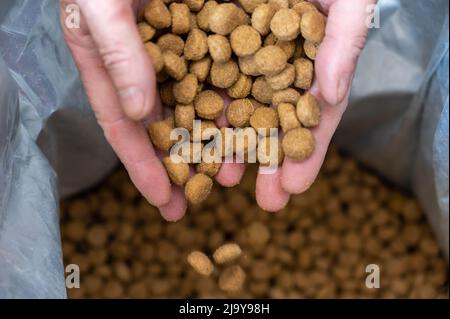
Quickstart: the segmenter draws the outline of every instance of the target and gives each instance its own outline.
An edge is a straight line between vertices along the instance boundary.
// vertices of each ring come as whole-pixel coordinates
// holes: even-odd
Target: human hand
[[[106,138],[127,170],[133,183],[149,202],[158,207],[163,217],[171,221],[181,219],[186,209],[186,202],[182,190],[176,187],[171,187],[169,179],[150,141],[142,121],[159,119],[162,115],[162,107],[156,93],[155,74],[152,64],[142,44],[136,25],[136,15],[147,1],[137,0],[60,0],[61,23],[65,38],[80,72],[82,81],[98,122],[102,128]],[[72,4],[78,5],[81,12],[80,29],[66,27],[66,7]]]
[[[317,144],[314,153],[305,162],[298,162],[285,158],[281,168],[274,174],[258,174],[256,186],[256,198],[259,206],[268,211],[276,211],[282,209],[287,203],[291,194],[299,194],[305,192],[313,183],[323,163],[329,144],[347,106],[351,85],[360,53],[364,47],[368,30],[366,23],[368,15],[366,9],[368,5],[376,3],[376,0],[310,0],[315,4],[328,16],[327,22],[326,35],[321,45],[315,62],[316,78],[310,92],[318,98],[322,109],[322,117],[320,125],[312,130]]]

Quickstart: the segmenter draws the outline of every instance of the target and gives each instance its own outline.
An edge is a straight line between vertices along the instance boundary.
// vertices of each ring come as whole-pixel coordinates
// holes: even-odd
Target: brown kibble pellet
[[[213,185],[213,181],[210,177],[206,175],[201,173],[196,173],[193,177],[189,179],[185,186],[185,195],[189,203],[196,205],[206,200],[211,191]]]
[[[296,46],[296,41],[285,41],[277,40],[275,43],[275,45],[280,47],[285,53],[288,59],[289,59],[294,56],[296,50],[297,44]]]
[[[155,44],[151,42],[147,42],[144,46],[152,62],[154,68],[157,73],[161,71],[162,70],[164,66],[164,62],[162,54],[160,48]]]
[[[217,175],[220,169],[221,165],[221,163],[210,163],[202,162],[196,165],[196,172],[198,173],[202,173],[211,177],[213,177]]]
[[[169,81],[162,83],[159,87],[159,91],[162,104],[166,106],[175,106],[176,104],[176,100],[173,91],[174,81]]]
[[[318,126],[320,122],[321,114],[321,110],[319,104],[317,100],[313,95],[308,92],[302,96],[300,98],[297,104],[297,111],[296,109],[297,116],[303,126],[308,128]]]
[[[305,41],[303,46],[305,54],[309,59],[314,60],[316,59],[318,49],[319,45],[313,42],[309,41]]]
[[[168,151],[172,146],[175,142],[170,139],[171,132],[174,128],[174,123],[173,117],[168,117],[167,119],[160,121],[154,122],[149,125],[148,130],[151,140],[156,147],[161,150]]]
[[[198,85],[198,81],[196,76],[192,74],[187,74],[182,80],[174,84],[173,89],[173,93],[175,98],[178,103],[183,104],[190,104],[194,99],[197,93]]]
[[[289,1],[287,0],[269,0],[268,3],[269,4],[276,8],[276,10],[279,10],[285,8],[289,8]]]
[[[287,103],[280,103],[277,107],[277,109],[280,121],[280,125],[282,129],[285,133],[293,129],[301,127],[301,126],[296,114],[296,109],[294,105]]]
[[[297,12],[301,19],[303,15],[304,14],[309,11],[318,11],[316,7],[311,3],[306,1],[302,1],[302,2],[297,3],[292,6],[292,9]]]
[[[195,119],[195,109],[193,105],[191,104],[187,105],[177,104],[174,113],[174,118],[176,127],[184,128],[190,131],[193,129],[193,122]]]
[[[211,0],[213,1],[207,1],[197,15],[197,23],[199,27],[199,28],[206,32],[210,32],[209,23],[210,16],[213,11],[218,6],[218,2]]]
[[[300,18],[296,11],[287,8],[283,8],[276,12],[272,19],[270,24],[270,28],[273,34],[279,39],[283,41],[288,41],[296,39],[300,32]]]
[[[164,69],[167,73],[170,76],[175,79],[179,81],[187,74],[187,67],[185,62],[183,58],[175,54],[174,52],[170,51],[165,51],[163,54],[164,65]]]
[[[105,228],[99,225],[96,225],[87,230],[86,239],[89,244],[95,247],[99,247],[104,246],[107,240],[108,236],[108,234]]]
[[[323,15],[317,10],[309,10],[302,15],[300,26],[301,33],[305,40],[310,41],[314,43],[320,43],[323,39],[325,35],[326,20],[324,15]]]
[[[279,128],[279,121],[277,112],[273,108],[267,107],[262,107],[257,109],[256,109],[250,119],[250,125],[259,133],[261,132],[257,129],[266,129],[265,136],[270,136],[270,128]]]
[[[213,258],[216,263],[219,264],[224,264],[229,263],[235,260],[241,256],[242,252],[242,251],[239,245],[235,243],[227,243],[217,248],[213,254]]]
[[[273,93],[272,104],[277,107],[280,103],[288,103],[296,106],[301,95],[298,91],[292,88],[288,88],[288,89],[277,91]]]
[[[221,290],[232,293],[235,293],[241,290],[244,284],[246,276],[242,268],[238,265],[234,265],[225,269],[221,274],[219,278],[219,286]]]
[[[187,38],[184,49],[184,55],[187,60],[191,60],[196,61],[200,60],[208,53],[208,49],[207,36],[205,32],[199,29],[194,29],[189,32],[189,34]]]
[[[226,114],[228,122],[234,127],[238,128],[242,128],[249,125],[250,118],[255,110],[253,103],[248,99],[238,99],[231,102],[227,109]]]
[[[305,90],[307,90],[311,88],[312,83],[314,75],[314,68],[313,64],[310,60],[302,58],[300,58],[294,61],[294,65],[296,73],[296,78],[294,84],[295,87]]]
[[[238,99],[247,97],[250,94],[252,87],[253,82],[251,77],[242,73],[239,76],[238,80],[232,86],[227,89],[227,94],[232,98]]]
[[[168,33],[167,34],[161,35],[158,39],[156,43],[159,47],[163,53],[168,50],[173,52],[180,57],[183,53],[184,49],[184,43],[183,39],[179,36],[174,34]]]
[[[216,34],[208,36],[207,41],[210,55],[213,60],[218,63],[223,63],[227,61],[231,58],[232,51],[231,46],[228,40],[225,36]]]
[[[283,150],[280,142],[279,141],[278,137],[274,136],[266,136],[259,140],[258,145],[258,162],[263,166],[275,165],[279,165],[283,162],[284,156]],[[263,156],[260,156],[262,152]],[[273,150],[272,148],[273,145]]]
[[[293,65],[292,64],[288,64],[284,70],[278,74],[273,76],[266,76],[265,78],[267,82],[271,87],[274,90],[282,90],[287,88],[292,85],[295,79],[295,69]]]
[[[252,88],[252,94],[255,99],[260,102],[266,104],[270,104],[272,101],[273,95],[273,91],[271,87],[267,82],[264,77],[258,77],[254,82]]]
[[[209,29],[213,32],[217,34],[223,35],[227,35],[231,33],[237,26],[241,24],[241,19],[239,9],[235,4],[229,3],[223,3],[216,6],[210,11],[209,16]]]
[[[191,62],[189,69],[189,72],[197,76],[198,81],[203,83],[206,79],[209,73],[212,62],[210,57],[209,56],[200,60]]]
[[[315,141],[314,137],[309,129],[303,128],[298,128],[289,131],[285,135],[283,139],[282,144],[283,150],[286,156],[294,160],[303,161],[310,157],[314,150],[315,146]]]
[[[244,57],[239,57],[238,59],[239,67],[242,73],[252,76],[258,76],[262,74],[258,71],[258,67],[256,64],[255,60],[255,56],[248,56]]]
[[[191,20],[190,9],[186,4],[182,3],[174,3],[176,2],[170,4],[169,9],[171,13],[172,23],[171,27],[172,29],[172,33],[177,34],[184,34],[189,32],[191,28]]]
[[[196,97],[194,101],[194,106],[196,111],[199,116],[205,119],[214,120],[222,114],[224,107],[224,102],[221,96],[215,92],[211,90],[206,90],[199,93]]]
[[[216,87],[225,89],[231,87],[238,79],[240,74],[238,64],[233,60],[229,60],[229,61],[222,63],[213,62],[211,68],[210,73],[211,83]]]
[[[254,11],[259,5],[267,3],[268,0],[239,0],[239,2],[243,9],[248,13],[253,13]]]
[[[151,40],[154,36],[156,31],[152,26],[145,22],[142,22],[138,24],[138,31],[140,35],[142,42],[146,42]]]
[[[271,45],[261,48],[255,55],[255,62],[257,66],[258,71],[262,74],[270,76],[275,75],[281,72],[286,66],[287,61],[287,57],[284,51],[278,46]]]
[[[276,8],[272,5],[268,4],[262,4],[257,6],[253,12],[251,17],[251,21],[252,27],[256,30],[263,36],[267,35],[270,31],[270,23],[273,17],[276,12]]]
[[[182,0],[182,2],[186,4],[189,7],[190,11],[197,12],[201,10],[203,6],[205,1],[203,0]]]
[[[144,15],[148,23],[152,26],[157,29],[162,29],[170,27],[171,23],[171,15],[169,10],[164,3],[160,0],[151,0],[144,10]]]
[[[188,262],[195,271],[200,274],[205,276],[209,276],[213,273],[214,267],[211,261],[204,253],[197,251],[193,251],[188,255],[187,260]]]
[[[188,181],[189,177],[189,164],[182,162],[178,163],[174,163],[171,159],[170,156],[163,158],[163,163],[165,167],[171,181],[175,184],[179,186],[183,185]]]
[[[234,29],[230,35],[230,39],[231,47],[234,53],[238,56],[247,56],[252,55],[257,52],[261,45],[261,37],[257,30],[250,26],[246,25],[241,25]]]

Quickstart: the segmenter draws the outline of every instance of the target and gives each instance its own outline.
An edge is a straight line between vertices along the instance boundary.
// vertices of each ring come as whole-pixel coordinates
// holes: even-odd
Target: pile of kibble
[[[199,153],[206,142],[218,135],[222,136],[221,151],[216,162],[195,161],[193,155],[187,155],[184,161],[175,163],[168,155],[163,162],[173,184],[185,185],[185,196],[191,204],[198,204],[206,199],[212,187],[214,177],[219,171],[221,158],[240,151],[244,160],[249,161],[249,153],[256,153],[255,160],[263,165],[280,164],[285,156],[298,161],[303,161],[311,155],[315,147],[315,139],[310,129],[320,125],[321,110],[318,101],[309,91],[314,77],[314,62],[319,47],[325,35],[326,17],[312,3],[302,0],[241,0],[233,2],[208,0],[152,0],[145,9],[142,20],[138,25],[139,32],[155,69],[161,100],[164,105],[173,108],[173,115],[151,124],[148,129],[153,144],[160,150],[169,151],[177,141],[170,138],[174,128],[183,128],[192,133],[194,119],[202,120],[201,129],[206,134],[196,140],[186,140],[192,153]],[[244,141],[240,147],[231,135],[226,136],[224,128],[218,129],[215,122],[223,115],[224,111],[231,128],[242,129],[243,135],[253,133],[253,142]],[[189,164],[198,163],[196,170],[197,174],[191,177]],[[225,111],[225,96],[232,99]],[[279,143],[278,127],[284,134]],[[215,133],[210,134],[205,130],[215,128]]]
[[[219,297],[318,298],[389,298],[408,297],[423,298],[448,297],[448,269],[422,211],[415,200],[390,186],[352,160],[332,149],[316,182],[305,194],[294,196],[286,208],[277,213],[267,213],[257,207],[254,196],[256,167],[251,167],[238,187],[231,189],[216,187],[209,198],[199,206],[191,206],[182,221],[174,223],[164,222],[158,212],[141,197],[130,181],[125,171],[121,169],[96,190],[61,203],[61,228],[65,264],[79,264],[81,272],[81,288],[67,290],[71,298],[92,298]],[[217,256],[217,249],[226,243],[239,244],[237,260],[233,269],[240,276],[239,291],[234,293],[224,292],[225,283],[220,284],[219,278],[225,271],[219,263],[201,275],[189,265],[188,256],[196,251],[220,261]],[[370,264],[378,265],[380,272],[380,289],[366,289],[366,266]]]

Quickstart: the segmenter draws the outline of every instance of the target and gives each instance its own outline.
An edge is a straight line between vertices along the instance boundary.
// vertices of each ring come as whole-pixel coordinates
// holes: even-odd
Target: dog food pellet
[[[159,86],[159,90],[161,101],[165,106],[174,106],[176,105],[176,101],[175,97],[173,93],[173,88],[175,83],[171,81],[167,81],[169,82],[165,82]]]
[[[297,105],[297,103],[300,97],[300,93],[296,90],[292,88],[288,88],[288,89],[277,91],[273,93],[272,103],[275,107],[281,103],[288,103],[293,105]]]
[[[183,58],[177,55],[171,51],[165,51],[163,54],[164,65],[164,69],[167,73],[170,76],[176,80],[180,81],[187,73],[187,67]]]
[[[186,105],[178,104],[175,109],[174,114],[175,126],[180,128],[184,128],[190,131],[193,129],[193,122],[195,119],[195,109],[193,105],[191,104]]]
[[[267,0],[239,0],[239,2],[243,9],[248,13],[253,13],[254,11],[259,5],[267,3]]]
[[[255,55],[255,62],[257,66],[258,71],[262,74],[270,76],[275,75],[281,72],[286,66],[287,61],[287,57],[283,50],[277,46],[272,45],[261,48]]]
[[[273,34],[279,39],[283,41],[287,41],[295,39],[299,35],[300,31],[300,19],[299,15],[295,11],[291,9],[283,8],[276,12],[272,19],[270,24],[270,28]]]
[[[233,60],[229,60],[229,61],[222,63],[213,62],[210,71],[211,83],[215,86],[219,88],[223,88],[225,89],[231,87],[238,80],[239,76],[239,68],[237,63]]]
[[[213,185],[213,181],[210,177],[206,175],[201,173],[196,173],[193,177],[189,179],[185,186],[185,195],[188,201],[192,204],[196,205],[201,203],[207,198],[211,191]]]
[[[170,51],[174,52],[176,55],[180,56],[183,54],[184,48],[184,43],[183,39],[179,36],[174,34],[169,33],[167,34],[161,35],[158,39],[156,43],[159,47],[161,50],[161,52]]]
[[[175,184],[179,186],[183,185],[188,181],[189,177],[189,164],[184,162],[176,163],[173,162],[170,157],[166,157],[163,159],[163,163],[168,173],[170,180]]]
[[[285,41],[277,40],[275,43],[275,45],[280,47],[285,53],[288,59],[292,58],[294,56],[296,49],[297,46],[295,41]]]
[[[208,50],[207,36],[205,32],[199,29],[194,29],[189,32],[189,34],[187,38],[184,49],[184,55],[187,60],[191,60],[196,61],[200,60],[207,54]]]
[[[183,104],[187,104],[191,103],[194,99],[197,93],[198,85],[198,81],[196,76],[192,74],[187,74],[182,80],[174,84],[173,89],[173,93],[175,98],[178,103]]]
[[[240,23],[240,15],[239,8],[235,4],[229,3],[225,3],[215,6],[209,13],[209,21],[208,19],[209,29],[214,33],[222,35],[227,35],[231,33]]]
[[[232,31],[230,38],[231,47],[234,53],[238,56],[247,56],[252,55],[257,52],[261,45],[261,37],[257,30],[250,26],[246,25],[241,25]]]
[[[215,62],[219,63],[223,63],[227,61],[231,58],[232,50],[231,51],[231,46],[228,40],[225,36],[214,34],[216,35],[210,35],[207,39],[209,50],[211,57]]]
[[[282,90],[287,88],[292,85],[295,79],[295,69],[293,65],[292,64],[288,64],[284,70],[278,74],[273,76],[266,76],[266,80],[273,90]]]
[[[302,58],[300,58],[294,61],[294,65],[296,73],[296,78],[294,83],[295,87],[305,90],[307,90],[311,88],[313,78],[314,74],[314,68],[313,64],[310,60]]]
[[[265,135],[268,136],[270,135],[270,128],[279,128],[279,121],[277,112],[273,108],[267,107],[263,107],[256,109],[250,119],[250,125],[259,133],[258,129],[266,129]]]
[[[297,117],[296,113],[296,109],[294,105],[287,103],[280,103],[277,107],[277,109],[280,121],[280,125],[282,129],[285,133],[293,129],[298,128],[300,127],[300,123]]]
[[[151,140],[156,147],[161,150],[168,151],[172,146],[175,142],[170,139],[171,132],[174,128],[174,122],[173,117],[169,117],[166,119],[161,121],[153,122],[149,125],[148,130]]]
[[[289,8],[289,1],[287,0],[270,0],[267,2],[278,10],[284,8]]]
[[[235,243],[226,243],[221,246],[214,251],[213,257],[214,261],[218,264],[224,264],[229,263],[235,260],[241,256],[242,252],[242,251],[239,245]]]
[[[263,36],[267,35],[270,31],[270,23],[273,17],[277,10],[273,5],[267,4],[262,4],[257,6],[253,12],[251,18],[251,23],[252,27],[256,30]]]
[[[196,172],[198,173],[202,173],[211,177],[213,177],[217,175],[220,169],[221,165],[221,163],[210,163],[202,162],[196,165]]]
[[[197,251],[193,251],[188,255],[187,260],[190,266],[198,273],[205,276],[210,276],[214,270],[214,267],[211,261],[208,256],[207,257],[204,253]]]
[[[203,83],[206,79],[209,73],[211,65],[212,62],[210,57],[206,57],[202,59],[197,61],[193,61],[190,65],[189,72],[197,76],[198,81]]]
[[[227,89],[227,93],[229,97],[237,99],[241,99],[246,97],[250,94],[252,87],[252,78],[249,76],[242,73],[239,76],[238,80],[232,86]]]
[[[249,125],[250,118],[255,110],[255,109],[252,103],[249,99],[239,99],[231,102],[227,109],[226,114],[228,122],[234,127],[241,128],[245,127]]]
[[[142,42],[146,42],[149,41],[155,36],[156,30],[146,22],[142,22],[138,24],[138,29]]]
[[[150,42],[146,42],[148,43],[145,43],[145,48],[152,62],[155,72],[159,72],[163,69],[164,65],[164,62],[162,54],[160,48],[155,44]]]
[[[245,273],[242,268],[238,265],[234,265],[227,268],[220,274],[219,281],[219,286],[221,290],[231,293],[235,293],[241,290],[245,282],[246,277]]]
[[[258,101],[264,104],[270,104],[272,101],[273,95],[273,91],[271,87],[268,83],[265,78],[261,76],[256,79],[253,84],[252,89],[252,96]]]
[[[203,5],[202,9],[198,12],[197,17],[197,23],[200,29],[201,29],[206,32],[210,32],[209,23],[210,16],[213,11],[218,5],[217,1],[211,0],[213,1],[208,1]]]
[[[306,1],[302,1],[298,3],[297,3],[292,6],[292,9],[297,12],[301,19],[303,15],[303,14],[309,11],[318,11],[316,7],[311,3]]]
[[[144,13],[145,18],[150,25],[157,29],[162,29],[170,27],[171,23],[171,15],[169,10],[163,2],[162,0],[152,0],[146,7]]]
[[[247,56],[245,57],[239,57],[238,60],[239,65],[241,72],[247,75],[254,76],[258,76],[262,74],[258,71],[258,68],[255,61],[255,56]]]
[[[195,110],[200,117],[211,120],[215,119],[221,115],[224,107],[224,102],[221,96],[215,92],[211,90],[207,90],[199,93],[196,97],[194,101]]]
[[[309,59],[314,60],[316,59],[318,48],[318,44],[315,43],[310,41],[305,41],[303,46],[305,54]]]
[[[186,4],[182,3],[171,3],[169,7],[171,14],[172,19],[172,23],[171,27],[174,34],[184,34],[189,32],[191,28],[191,20],[190,9]]]
[[[301,96],[297,104],[297,116],[303,126],[308,128],[318,126],[320,122],[321,112],[319,104],[317,100],[313,95],[308,92],[305,95]]]
[[[186,4],[192,12],[197,12],[201,10],[203,6],[205,1],[203,0],[182,0],[182,2]]]
[[[283,137],[282,144],[283,150],[286,156],[294,160],[303,161],[307,159],[311,155],[314,150],[315,146],[315,140],[310,130],[303,128],[297,128],[287,132]]]
[[[300,26],[301,33],[305,40],[310,41],[314,43],[320,43],[323,39],[325,35],[326,20],[324,16],[317,10],[309,10],[302,15]]]

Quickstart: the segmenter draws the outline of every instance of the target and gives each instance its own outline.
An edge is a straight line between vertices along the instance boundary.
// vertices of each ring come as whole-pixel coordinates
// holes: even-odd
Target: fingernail
[[[145,98],[142,90],[136,87],[132,87],[119,93],[122,106],[124,111],[128,117],[134,120],[142,120],[145,116],[145,107],[144,102],[145,104]]]
[[[352,79],[352,75],[347,74],[342,76],[341,76],[338,82],[337,93],[337,104],[341,103],[346,97],[350,88],[350,84]]]

